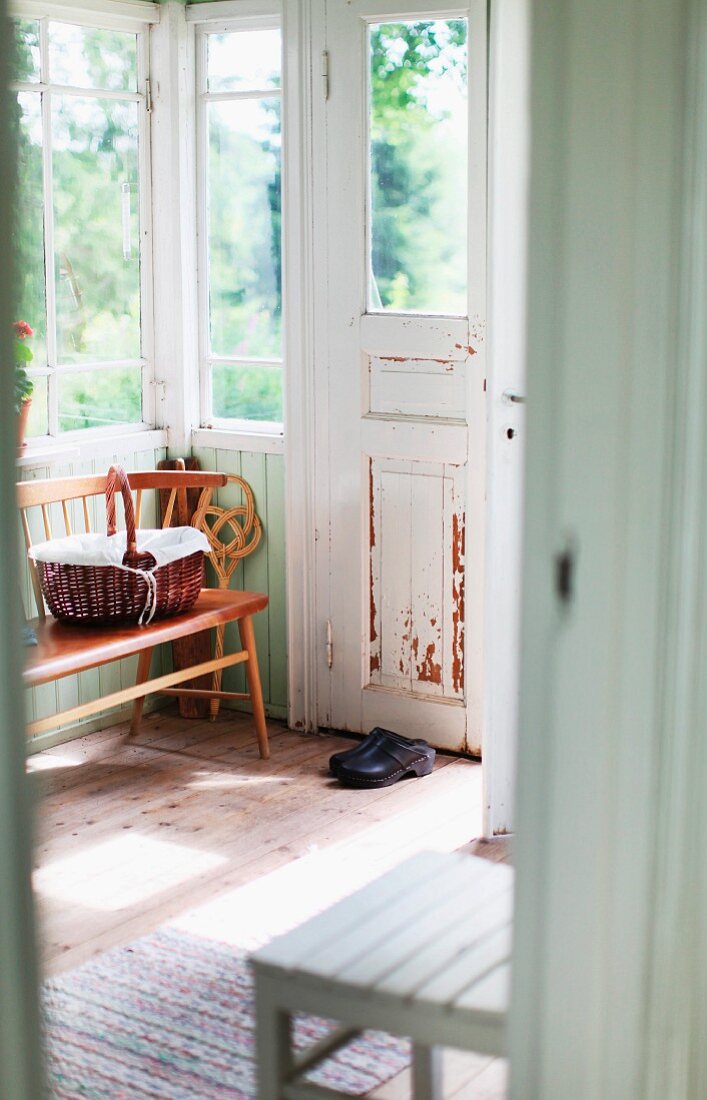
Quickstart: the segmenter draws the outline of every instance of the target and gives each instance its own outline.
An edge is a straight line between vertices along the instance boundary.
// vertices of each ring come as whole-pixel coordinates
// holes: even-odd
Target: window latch
[[[322,86],[324,99],[328,101],[329,95],[329,55],[328,51],[323,51],[321,57],[321,66]]]
[[[151,113],[153,109],[151,82],[148,78],[145,82],[145,105],[147,113]]]

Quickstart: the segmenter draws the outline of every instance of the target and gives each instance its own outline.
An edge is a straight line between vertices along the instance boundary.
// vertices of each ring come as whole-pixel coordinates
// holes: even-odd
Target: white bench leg
[[[294,1068],[294,1059],[292,1047],[292,1025],[290,1013],[282,1009],[272,1000],[264,983],[256,982],[257,1023],[256,1042],[257,1072],[257,1100],[282,1100],[283,1089]]]
[[[412,1055],[412,1095],[415,1100],[443,1100],[442,1083],[442,1047],[413,1044]]]

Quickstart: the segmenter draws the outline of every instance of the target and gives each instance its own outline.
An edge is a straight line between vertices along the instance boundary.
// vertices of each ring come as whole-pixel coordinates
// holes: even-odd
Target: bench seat
[[[29,555],[30,579],[39,615],[28,623],[36,632],[38,645],[25,648],[24,684],[29,689],[133,656],[137,657],[136,683],[28,723],[26,732],[32,737],[130,702],[132,706],[131,735],[138,734],[145,698],[153,693],[176,696],[190,717],[202,714],[196,701],[207,701],[210,718],[215,719],[222,701],[247,700],[251,705],[261,758],[269,757],[268,737],[252,616],[268,607],[267,595],[229,588],[236,565],[259,545],[262,531],[251,488],[240,476],[186,469],[184,460],[176,460],[177,469],[130,472],[129,485],[119,469],[109,476],[97,475],[20,482],[16,487],[24,538],[29,552],[37,536],[52,540],[54,522],[62,522],[67,537],[82,525],[88,535],[97,521],[92,504],[96,497],[105,498],[106,513],[113,512],[107,526],[115,528],[115,477],[121,483],[125,515],[140,529],[145,492],[160,494],[152,515],[162,513],[162,527],[191,525],[205,533],[211,546],[208,555],[219,587],[203,590],[190,611],[143,626],[131,623],[96,626],[61,623],[47,617],[38,570]],[[224,691],[221,687],[222,674],[227,668],[244,663],[248,692]],[[150,678],[154,649],[171,642],[175,670]],[[225,509],[212,502],[212,491],[229,486],[238,487],[246,503]],[[234,651],[225,645],[225,626],[236,622],[242,649]],[[224,542],[218,532],[230,529],[233,536]]]
[[[264,609],[268,602],[267,596],[259,593],[211,589],[203,589],[193,609],[176,616],[159,620],[142,627],[132,624],[100,626],[79,626],[62,623],[52,619],[34,619],[29,624],[36,632],[39,646],[28,648],[24,677],[26,686],[36,686],[126,657],[167,642],[251,615]]]
[[[330,1100],[339,1094],[301,1080],[304,1074],[368,1027],[412,1039],[413,1044],[413,1094],[416,1100],[440,1100],[442,1093],[440,1050],[446,1046],[497,1056],[506,1054],[506,1021],[510,986],[514,876],[512,868],[464,854],[429,852],[414,857],[292,931],[272,941],[253,955],[256,987],[259,1100]],[[298,1012],[338,1020],[340,1029],[303,1054],[294,1053],[291,1022]]]

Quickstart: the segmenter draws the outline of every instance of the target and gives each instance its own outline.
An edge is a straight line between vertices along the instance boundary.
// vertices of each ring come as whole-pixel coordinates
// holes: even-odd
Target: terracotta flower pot
[[[29,414],[32,404],[32,398],[27,398],[22,401],[18,417],[18,448],[22,448],[26,446],[25,437]]]

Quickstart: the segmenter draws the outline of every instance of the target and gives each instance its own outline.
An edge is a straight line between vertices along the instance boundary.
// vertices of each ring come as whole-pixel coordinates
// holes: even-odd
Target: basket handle
[[[123,499],[126,525],[127,545],[126,555],[133,555],[137,552],[134,505],[128,477],[124,469],[118,465],[112,465],[108,472],[106,488],[106,504],[107,532],[108,536],[115,535],[117,530],[115,491],[118,483]]]

